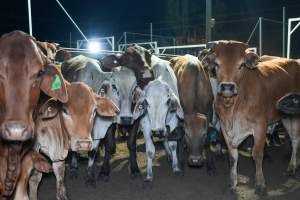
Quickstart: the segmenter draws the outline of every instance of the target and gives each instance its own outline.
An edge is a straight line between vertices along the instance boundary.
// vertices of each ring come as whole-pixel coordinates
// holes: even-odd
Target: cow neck
[[[4,186],[3,195],[8,197],[12,195],[16,185],[16,183],[20,174],[21,162],[21,157],[22,151],[21,153],[22,148],[22,144],[11,144],[6,147],[8,152],[7,163],[7,167],[6,176],[4,182]]]
[[[238,88],[238,94],[232,98],[233,103],[232,104],[230,107],[225,107],[224,103],[222,102],[226,99],[223,97],[219,97],[221,98],[221,102],[220,103],[222,106],[222,110],[226,117],[223,121],[220,117],[221,122],[225,125],[225,128],[226,132],[230,132],[233,128],[235,115],[239,109],[247,100],[247,93],[244,92],[246,87],[245,84],[245,80],[247,80],[247,73],[249,73],[248,69],[241,69],[243,70],[239,81],[236,83]]]
[[[59,115],[62,133],[64,146],[67,149],[71,148],[70,147],[69,140],[70,142],[70,135],[65,125],[62,115],[62,111],[60,109],[59,114]]]
[[[141,73],[137,71],[133,72],[135,73],[135,76],[137,80],[137,84],[142,90],[147,86],[149,82],[154,80],[155,79],[153,70],[150,70],[151,76],[151,77],[144,78],[142,73]]]

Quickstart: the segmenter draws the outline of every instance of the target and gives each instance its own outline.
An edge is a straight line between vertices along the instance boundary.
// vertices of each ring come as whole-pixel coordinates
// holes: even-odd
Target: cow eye
[[[217,71],[220,67],[220,65],[219,64],[215,62],[214,65],[214,67]]]
[[[67,115],[69,114],[69,113],[68,109],[64,106],[62,108],[63,113]]]
[[[38,78],[42,77],[45,73],[45,70],[41,69],[38,73],[37,76]]]
[[[118,90],[116,85],[113,84],[112,86],[112,90],[118,94],[119,94]]]

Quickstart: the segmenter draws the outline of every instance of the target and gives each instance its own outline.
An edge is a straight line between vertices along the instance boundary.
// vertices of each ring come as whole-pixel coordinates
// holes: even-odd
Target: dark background
[[[114,35],[118,39],[124,31],[144,33],[149,33],[149,23],[153,22],[153,34],[176,37],[177,44],[184,44],[203,43],[205,38],[205,0],[96,0],[61,0],[61,2],[87,36],[88,37],[110,36]],[[216,20],[216,24],[213,32],[213,39],[231,39],[240,40],[246,42],[257,21],[259,16],[278,21],[282,21],[282,6],[286,6],[287,17],[300,17],[300,0],[213,0],[213,16]],[[69,39],[71,31],[73,43],[82,38],[64,13],[54,0],[32,0],[33,30],[34,36],[40,40],[56,41],[60,43],[64,46],[69,46]],[[0,15],[0,34],[18,29],[28,32],[28,25],[27,0],[13,0],[7,1],[1,0]],[[282,49],[282,24],[264,21],[263,28],[263,49],[265,54],[281,55]],[[295,57],[300,57],[299,45],[300,39],[300,28],[293,34],[292,43],[292,55]],[[251,46],[258,46],[258,32],[256,32],[250,42]]]

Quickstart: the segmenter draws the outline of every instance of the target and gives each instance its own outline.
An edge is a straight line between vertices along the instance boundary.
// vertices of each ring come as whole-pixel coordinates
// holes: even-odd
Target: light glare
[[[95,41],[91,41],[90,43],[89,41],[88,48],[91,53],[99,53],[101,49],[101,47],[100,43]]]

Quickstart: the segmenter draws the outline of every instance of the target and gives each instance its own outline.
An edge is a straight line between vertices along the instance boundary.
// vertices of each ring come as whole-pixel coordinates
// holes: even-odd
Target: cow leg
[[[294,118],[291,118],[287,119],[283,119],[282,121],[289,135],[291,143],[292,151],[290,160],[287,171],[289,175],[294,175],[296,172],[298,164],[297,161],[297,151],[299,146],[300,134],[300,126],[298,125],[298,121],[294,120],[292,119]]]
[[[42,173],[37,171],[38,170],[34,170],[31,175],[31,176],[29,180],[29,192],[30,200],[38,200],[37,194],[38,192],[38,187],[43,175]]]
[[[296,173],[297,165],[297,152],[299,144],[299,136],[295,134],[291,133],[290,135],[292,142],[292,153],[290,161],[288,166],[288,170],[287,170],[290,175],[294,175]]]
[[[146,146],[147,162],[147,175],[145,179],[143,180],[146,182],[152,182],[153,178],[153,173],[152,168],[153,164],[153,160],[155,153],[155,149],[151,136],[151,131],[144,130],[144,137]]]
[[[133,178],[137,178],[135,177],[140,176],[140,171],[137,162],[136,149],[136,145],[137,133],[139,126],[139,120],[136,120],[129,131],[128,142],[127,141],[127,146],[129,150],[130,167],[131,177]]]
[[[259,193],[264,193],[265,191],[265,181],[262,169],[262,166],[264,154],[264,149],[266,138],[266,132],[267,128],[266,128],[262,130],[264,131],[257,131],[255,135],[254,133],[254,146],[252,151],[252,155],[255,162],[256,168],[256,192]]]
[[[174,173],[176,174],[180,174],[182,172],[180,168],[179,169],[177,154],[177,141],[168,141],[168,146],[171,153],[172,161],[172,168]]]
[[[228,146],[229,155],[230,167],[230,190],[233,192],[237,191],[236,190],[238,179],[237,169],[238,157],[238,149],[229,145]]]
[[[92,150],[88,153],[88,164],[87,171],[86,186],[89,186],[96,187],[96,183],[95,172],[96,171],[94,163],[96,156],[97,155],[100,142],[100,140],[94,140],[93,142],[93,146]]]
[[[70,172],[71,179],[72,178],[73,178],[77,179],[78,177],[78,156],[77,152],[72,151],[70,154],[71,154]]]
[[[108,130],[105,139],[105,150],[104,161],[100,171],[99,176],[100,179],[105,181],[106,183],[109,179],[110,171],[110,160],[112,156],[112,155],[115,151],[116,146],[115,143],[115,135],[116,125],[113,124]]]
[[[216,174],[215,159],[213,154],[211,150],[210,149],[210,144],[209,137],[206,137],[205,144],[204,143],[204,148],[206,159],[206,168],[208,175],[214,175]]]
[[[53,170],[56,177],[56,185],[57,189],[56,198],[58,200],[68,200],[68,199],[65,186],[64,184],[65,170],[65,163],[64,161],[60,161],[58,162],[54,162],[53,165]]]
[[[169,145],[167,138],[165,138],[164,140],[164,144],[163,142],[167,155],[167,159],[170,164],[172,161],[172,156]]]

